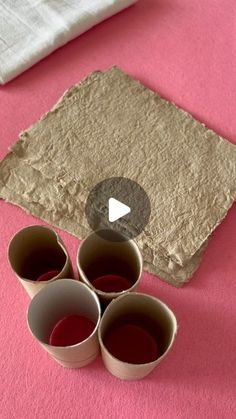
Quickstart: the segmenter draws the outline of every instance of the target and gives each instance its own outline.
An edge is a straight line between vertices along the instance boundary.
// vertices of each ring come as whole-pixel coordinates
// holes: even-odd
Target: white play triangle
[[[131,212],[131,208],[123,203],[114,198],[109,198],[108,203],[108,207],[109,213],[108,218],[109,216],[109,222],[114,222],[119,219]]]

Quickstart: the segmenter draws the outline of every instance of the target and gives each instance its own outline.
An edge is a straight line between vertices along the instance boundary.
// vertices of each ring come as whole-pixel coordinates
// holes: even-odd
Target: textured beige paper
[[[74,197],[67,193],[61,188],[53,187],[51,179],[44,179],[40,173],[23,162],[18,160],[14,154],[10,153],[2,164],[2,179],[7,183],[7,187],[2,185],[2,196],[7,200],[27,209],[31,213],[80,237],[83,237],[88,234],[89,230],[84,213],[84,203],[79,201],[79,196]],[[141,249],[145,259],[144,266],[146,270],[158,275],[167,281],[177,286],[181,286],[182,282],[189,278],[199,265],[202,251],[206,244],[197,252],[183,268],[171,260],[164,258],[162,252],[157,250],[154,252],[145,244],[141,236],[137,240]],[[46,197],[54,198],[48,201],[46,209],[41,203],[45,201]],[[62,210],[65,214],[62,219],[61,215]],[[53,202],[53,206],[49,207],[51,202]],[[32,181],[28,183],[29,178]],[[25,188],[29,185],[28,190]]]
[[[84,206],[89,190],[99,181],[112,176],[124,176],[137,181],[146,191],[150,197],[152,211],[150,221],[144,232],[137,239],[138,243],[143,251],[146,268],[177,286],[186,281],[198,267],[203,250],[211,233],[221,221],[236,198],[236,147],[206,128],[185,112],[148,89],[117,68],[113,68],[103,73],[99,72],[93,73],[78,85],[67,91],[57,105],[36,124],[21,134],[19,141],[12,147],[12,151],[0,165],[0,196],[25,208],[30,212],[81,237],[88,233],[88,226],[84,216]]]

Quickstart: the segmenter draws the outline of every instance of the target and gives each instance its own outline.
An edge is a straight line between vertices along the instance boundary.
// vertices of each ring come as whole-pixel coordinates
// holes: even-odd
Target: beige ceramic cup
[[[8,249],[8,260],[15,274],[31,298],[41,289],[50,283],[60,278],[73,277],[73,272],[71,262],[69,256],[62,240],[54,230],[44,226],[29,226],[17,232],[11,240]],[[36,278],[48,271],[52,271],[54,270],[60,272],[48,281],[36,281]]]
[[[97,334],[98,326],[100,321],[101,311],[99,300],[95,293],[91,289],[81,282],[71,279],[61,279],[50,284],[39,292],[31,301],[27,313],[27,321],[30,331],[34,337],[45,350],[61,365],[68,368],[79,368],[90,364],[97,356],[99,352],[99,346]],[[51,332],[56,323],[63,318],[72,314],[83,315],[94,322],[95,327],[91,335],[83,341],[77,344],[69,346],[53,346],[48,343]]]
[[[141,277],[143,265],[142,257],[139,249],[134,240],[125,240],[117,241],[117,237],[122,235],[107,229],[107,234],[101,236],[95,232],[92,233],[82,241],[79,247],[77,257],[77,265],[80,279],[96,292],[101,302],[105,305],[115,298],[128,292],[133,291],[136,289]],[[98,289],[93,286],[93,279],[110,274],[120,275],[128,279],[130,283],[130,287],[128,289],[118,292],[105,292]]]
[[[115,376],[124,380],[136,380],[141,379],[148,375],[167,354],[172,346],[177,332],[177,323],[174,313],[163,302],[156,298],[149,295],[138,293],[129,293],[119,297],[111,302],[106,309],[103,315],[99,326],[98,335],[103,361],[108,371]],[[135,324],[138,325],[145,323],[147,330],[149,330],[156,342],[158,350],[158,355],[156,359],[151,362],[140,364],[135,364],[121,361],[110,353],[104,344],[107,334],[112,331],[117,323],[122,319],[126,319],[131,317],[137,319]],[[125,341],[118,344],[126,345]]]

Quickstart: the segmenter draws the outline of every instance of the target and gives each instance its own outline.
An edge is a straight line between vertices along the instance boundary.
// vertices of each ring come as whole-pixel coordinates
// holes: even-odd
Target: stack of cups
[[[62,240],[52,229],[42,226],[30,226],[17,233],[10,242],[8,254],[10,264],[16,275],[32,299],[27,311],[27,320],[30,331],[39,344],[62,366],[70,368],[80,368],[92,362],[101,351],[103,362],[109,372],[120,379],[131,380],[141,379],[150,373],[169,351],[174,341],[177,330],[176,318],[172,311],[160,300],[149,295],[135,292],[142,273],[142,257],[137,245],[133,240],[128,240],[112,231],[94,232],[81,242],[77,256],[77,265],[80,281],[74,280],[70,259]]]

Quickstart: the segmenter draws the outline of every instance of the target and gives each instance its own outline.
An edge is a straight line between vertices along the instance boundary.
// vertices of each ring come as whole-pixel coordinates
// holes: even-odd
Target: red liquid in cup
[[[121,292],[121,291],[129,289],[131,287],[131,283],[124,277],[117,275],[109,274],[111,275],[105,275],[97,278],[92,281],[92,285],[97,289],[104,292]]]
[[[49,340],[49,344],[55,346],[67,346],[74,345],[83,341],[90,336],[94,329],[95,325],[93,321],[84,316],[80,315],[68,315],[57,322],[52,331]]]
[[[53,270],[48,272],[47,272],[39,276],[36,280],[37,282],[42,281],[47,281],[55,277],[59,274],[59,271],[57,270]]]
[[[114,326],[107,334],[104,338],[104,345],[113,356],[120,360],[124,362],[135,364],[142,364],[146,363],[151,362],[157,359],[158,355],[158,351],[157,344],[155,340],[150,333],[141,326],[133,324],[121,324],[118,326]]]

